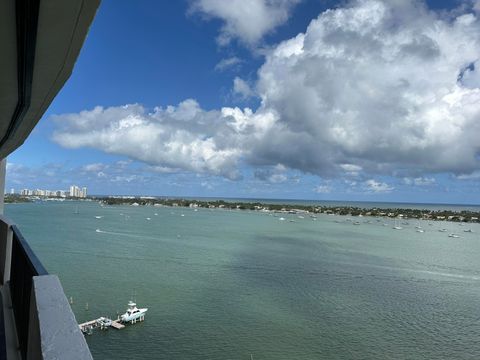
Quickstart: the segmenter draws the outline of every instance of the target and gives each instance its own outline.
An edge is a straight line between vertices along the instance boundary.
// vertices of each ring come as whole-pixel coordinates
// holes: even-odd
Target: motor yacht
[[[138,321],[143,321],[144,319],[145,314],[148,310],[148,308],[144,308],[138,309],[136,305],[137,304],[132,301],[131,300],[128,304],[128,308],[126,312],[120,316],[120,320],[123,322],[131,322],[132,324]]]

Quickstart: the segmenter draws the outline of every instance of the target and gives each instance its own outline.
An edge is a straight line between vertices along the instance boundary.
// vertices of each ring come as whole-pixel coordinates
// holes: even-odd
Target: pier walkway
[[[100,318],[92,320],[79,324],[79,326],[80,330],[84,333],[89,334],[96,328],[100,328],[102,330],[109,328],[107,327],[112,327],[118,330],[125,328],[125,327],[124,323],[123,325],[120,319],[114,320],[112,320],[106,317],[100,317]]]

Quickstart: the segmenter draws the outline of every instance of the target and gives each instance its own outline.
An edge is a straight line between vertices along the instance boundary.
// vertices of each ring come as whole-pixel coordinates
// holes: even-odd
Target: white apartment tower
[[[86,198],[87,194],[87,188],[85,187],[81,188],[75,185],[71,185],[73,186],[70,186],[70,197],[85,198]]]

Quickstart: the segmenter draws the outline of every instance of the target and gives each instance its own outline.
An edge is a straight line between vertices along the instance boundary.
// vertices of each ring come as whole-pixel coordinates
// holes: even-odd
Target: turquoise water
[[[59,274],[66,294],[74,299],[73,310],[79,322],[123,311],[134,292],[139,306],[149,308],[145,322],[129,326],[122,330],[97,331],[86,339],[96,359],[254,359],[479,359],[480,352],[480,226],[438,222],[420,222],[426,233],[416,233],[414,221],[399,231],[372,218],[357,218],[362,223],[356,227],[344,217],[320,216],[315,220],[286,214],[287,222],[267,214],[219,210],[143,207],[102,207],[96,203],[44,203],[7,205],[6,214],[15,221],[49,272]],[[452,232],[459,234],[459,239],[447,237]],[[471,227],[473,233],[463,232]]]

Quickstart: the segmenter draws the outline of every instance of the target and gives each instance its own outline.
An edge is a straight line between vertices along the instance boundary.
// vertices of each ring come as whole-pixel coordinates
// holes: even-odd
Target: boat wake
[[[134,238],[140,238],[145,239],[145,238],[149,239],[153,239],[157,240],[157,238],[149,236],[140,235],[136,234],[121,232],[117,232],[101,230],[102,229],[96,229],[95,231],[98,233],[106,234],[111,235],[127,237]]]

